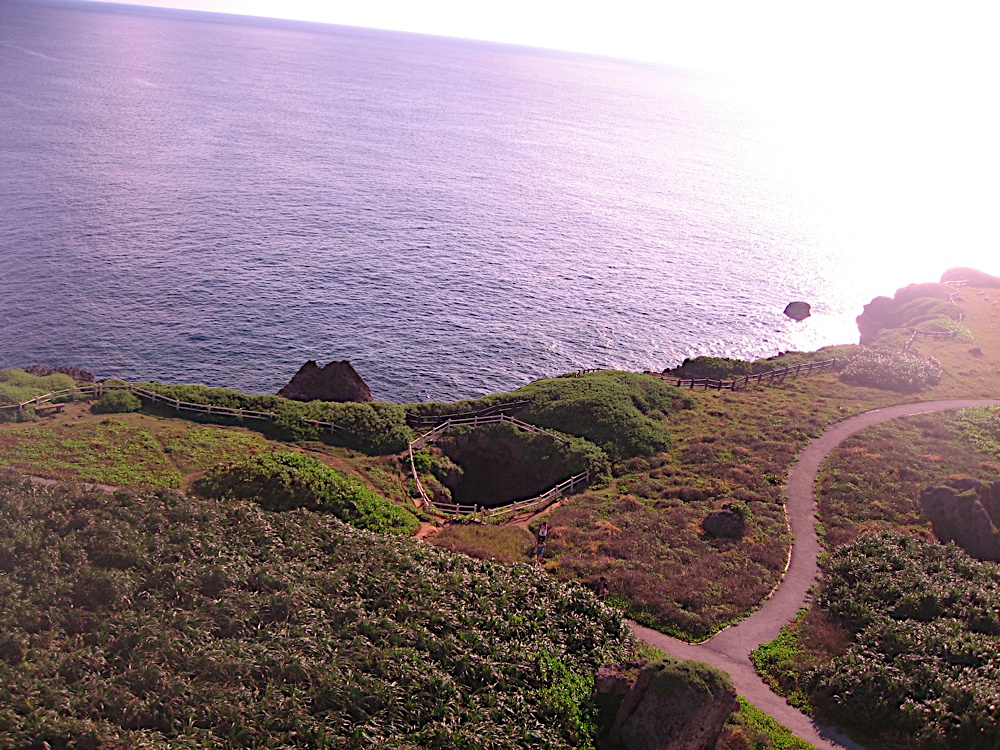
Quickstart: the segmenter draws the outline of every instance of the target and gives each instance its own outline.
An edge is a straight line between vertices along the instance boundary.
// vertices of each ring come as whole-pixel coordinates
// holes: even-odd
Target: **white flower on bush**
[[[845,383],[905,392],[916,392],[926,386],[938,383],[943,375],[941,363],[936,359],[909,353],[865,348],[860,350],[850,361],[840,374],[840,380]]]

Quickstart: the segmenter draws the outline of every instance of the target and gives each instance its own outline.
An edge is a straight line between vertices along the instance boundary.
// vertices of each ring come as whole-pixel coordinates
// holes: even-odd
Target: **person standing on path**
[[[537,544],[542,545],[546,542],[549,532],[549,525],[547,521],[543,521],[539,527],[537,531],[537,536],[536,540]]]

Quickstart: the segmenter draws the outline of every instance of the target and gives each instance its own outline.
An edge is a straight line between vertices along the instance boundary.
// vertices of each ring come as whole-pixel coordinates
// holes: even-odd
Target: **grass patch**
[[[517,526],[500,526],[489,524],[467,523],[469,524],[450,524],[432,537],[431,542],[437,546],[478,559],[486,559],[508,563],[529,561],[535,537],[527,530]]]
[[[39,474],[50,478],[71,479],[110,485],[170,488],[181,488],[183,475],[166,455],[160,443],[143,427],[110,418],[84,425],[52,428],[37,426],[26,429],[0,431],[0,466],[30,474]]]
[[[758,709],[741,697],[738,696],[739,710],[731,716],[715,750],[815,750],[815,746],[797,737],[788,729]]]

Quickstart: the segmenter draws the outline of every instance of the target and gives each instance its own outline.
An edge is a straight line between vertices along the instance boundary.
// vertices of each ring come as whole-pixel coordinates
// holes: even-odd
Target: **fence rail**
[[[490,508],[478,505],[439,502],[426,492],[420,479],[414,460],[414,449],[419,450],[453,426],[475,426],[494,423],[508,423],[528,432],[547,435],[565,443],[564,437],[504,414],[468,417],[461,419],[447,420],[409,443],[408,450],[412,476],[424,507],[431,507],[441,512],[454,515],[473,516],[481,520],[492,520],[545,507],[559,497],[589,480],[589,471],[584,471],[565,480],[541,495],[502,506]]]
[[[818,362],[813,362],[761,373],[747,375],[733,380],[722,380],[707,378],[680,378],[646,370],[645,374],[659,378],[677,387],[693,389],[699,388],[705,390],[730,390],[734,391],[743,390],[752,383],[758,384],[765,383],[783,382],[785,378],[827,370],[835,367],[843,361],[837,358]]]
[[[498,414],[504,414],[521,409],[532,402],[528,399],[505,402],[481,409],[467,412],[441,415],[423,415],[407,414],[406,419],[408,425],[415,428],[435,426],[448,420],[491,416]]]
[[[77,396],[88,396],[99,398],[105,391],[118,390],[126,390],[135,395],[153,402],[162,403],[178,411],[238,418],[243,419],[273,420],[280,416],[276,413],[226,407],[182,401],[132,384],[105,383],[99,382],[41,395],[22,403],[5,406],[0,406],[0,411],[22,411],[27,408],[51,403]],[[297,417],[299,422],[331,431],[344,431],[340,427],[330,422]]]
[[[547,435],[560,442],[567,442],[567,439],[563,436],[517,419],[505,414],[497,414],[483,417],[469,417],[458,419],[449,419],[439,424],[410,443],[411,448],[419,449],[452,427],[459,426],[477,426],[496,423],[505,423],[510,424],[522,430],[538,434]]]
[[[965,317],[965,311],[960,311],[957,319],[957,323],[955,328],[949,331],[932,331],[916,329],[912,329],[912,335],[903,346],[903,352],[909,351],[918,338],[927,338],[933,340],[945,340],[957,338],[960,329]],[[952,305],[958,307],[955,298],[960,294],[956,291],[949,295],[948,301]],[[942,282],[953,286],[964,286],[969,283],[966,281],[957,281],[953,282]]]

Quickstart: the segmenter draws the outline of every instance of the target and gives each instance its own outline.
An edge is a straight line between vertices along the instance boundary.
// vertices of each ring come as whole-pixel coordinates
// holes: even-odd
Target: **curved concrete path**
[[[786,485],[786,511],[793,542],[788,566],[782,580],[762,606],[743,621],[727,628],[701,644],[690,644],[633,623],[632,630],[638,638],[677,658],[702,661],[729,673],[739,694],[760,709],[791,729],[796,735],[823,750],[864,750],[864,748],[830,729],[820,726],[771,690],[758,676],[749,658],[749,653],[758,646],[777,637],[782,627],[792,620],[809,599],[809,591],[819,573],[817,559],[820,547],[816,533],[814,486],[822,462],[844,440],[867,427],[901,417],[987,405],[1000,405],[998,400],[949,400],[897,405],[860,414],[832,426],[808,444],[791,468]]]

